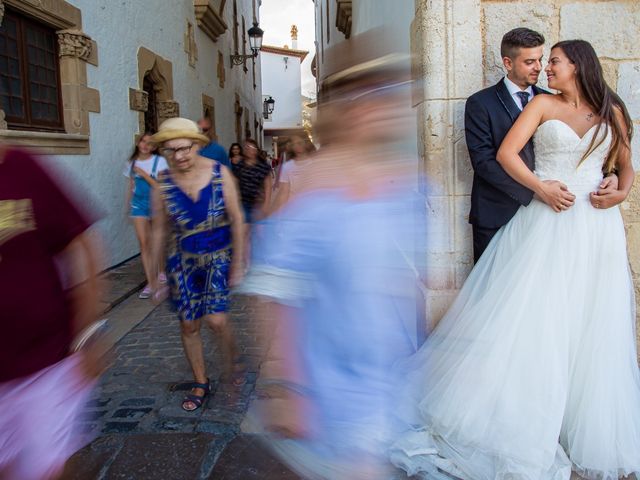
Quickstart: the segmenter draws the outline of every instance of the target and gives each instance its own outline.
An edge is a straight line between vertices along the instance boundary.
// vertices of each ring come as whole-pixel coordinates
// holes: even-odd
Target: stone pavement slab
[[[206,327],[201,328],[207,369],[212,385],[212,390],[203,407],[195,412],[186,412],[180,407],[185,391],[173,391],[176,384],[191,381],[191,372],[182,348],[178,321],[167,303],[154,309],[149,302],[140,300],[132,296],[108,313],[121,337],[114,346],[112,365],[101,378],[100,385],[86,407],[83,429],[98,438],[70,460],[64,478],[106,479],[111,478],[209,478],[217,458],[226,446],[237,434],[255,387],[262,352],[257,341],[258,329],[251,324],[252,313],[240,299],[233,299],[230,320],[236,332],[242,359],[247,367],[245,385],[235,386],[222,380],[222,359],[213,335]],[[195,470],[191,471],[186,466],[173,470],[172,477],[153,477],[151,471],[167,471],[156,456],[164,458],[172,446],[180,450],[182,444],[189,446],[183,453]],[[125,465],[130,465],[131,471],[139,472],[134,476],[125,476]],[[153,310],[141,321],[141,317],[148,308]],[[171,457],[176,465],[181,464],[176,457]],[[143,470],[142,464],[148,464],[150,470]]]
[[[102,301],[101,310],[105,313],[110,311],[139,290],[147,283],[144,275],[140,256],[138,255],[104,272],[101,276],[107,283],[107,290],[103,296]]]
[[[301,478],[285,466],[270,453],[258,436],[252,435],[240,435],[230,442],[221,455],[210,477],[210,480],[300,480]]]
[[[175,390],[178,384],[191,381],[191,372],[182,348],[178,321],[167,303],[155,307],[147,300],[141,300],[133,295],[117,304],[107,315],[112,323],[113,363],[101,378],[100,385],[85,408],[84,430],[95,438],[93,442],[75,454],[67,464],[62,480],[101,480],[120,479],[143,480],[166,479],[170,480],[241,479],[298,480],[298,476],[272,456],[256,435],[241,433],[241,425],[245,418],[250,404],[256,400],[255,389],[263,353],[252,305],[243,298],[232,298],[230,317],[244,364],[246,384],[238,387],[222,380],[222,359],[213,335],[205,326],[201,331],[207,368],[212,389],[202,408],[194,412],[186,412],[180,407],[185,391]]]

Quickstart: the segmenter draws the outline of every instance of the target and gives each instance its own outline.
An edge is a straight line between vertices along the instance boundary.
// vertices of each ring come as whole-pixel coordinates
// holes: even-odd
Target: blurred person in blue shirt
[[[199,155],[216,161],[230,169],[231,165],[226,150],[213,139],[212,122],[210,118],[206,117],[202,117],[197,123],[202,133],[210,139],[210,142],[200,150]]]
[[[332,99],[320,109],[318,132],[322,145],[300,185],[300,191],[279,212],[263,222],[259,241],[255,241],[252,265],[241,291],[257,296],[259,321],[264,326],[268,351],[257,387],[260,396],[252,417],[257,428],[267,433],[268,443],[282,460],[306,479],[387,479],[391,471],[386,453],[399,428],[393,416],[397,403],[398,380],[393,365],[414,351],[417,275],[412,264],[415,210],[413,162],[404,154],[405,142],[411,123],[410,82],[404,74],[408,59],[400,56],[389,56],[340,73],[332,79]]]

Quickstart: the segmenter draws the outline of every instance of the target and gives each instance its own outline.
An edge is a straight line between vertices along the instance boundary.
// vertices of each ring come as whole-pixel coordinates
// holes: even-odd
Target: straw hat
[[[152,141],[157,144],[160,144],[167,141],[180,138],[192,139],[207,144],[210,142],[209,138],[204,135],[194,121],[185,118],[175,117],[166,120],[160,125],[157,133],[152,136]]]

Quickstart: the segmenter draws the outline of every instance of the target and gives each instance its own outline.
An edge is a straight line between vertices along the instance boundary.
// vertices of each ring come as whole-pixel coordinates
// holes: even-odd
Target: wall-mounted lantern
[[[274,110],[275,100],[270,96],[264,100],[263,103],[263,118],[268,119],[271,114],[272,114]]]
[[[257,57],[262,45],[264,31],[260,29],[257,22],[254,22],[253,26],[248,29],[249,41],[252,54],[244,55],[236,55],[232,54],[230,57],[232,66],[235,65],[244,65],[248,59]]]

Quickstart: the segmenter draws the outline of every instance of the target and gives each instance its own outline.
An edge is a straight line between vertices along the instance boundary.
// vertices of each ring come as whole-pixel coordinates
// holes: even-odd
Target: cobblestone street
[[[255,387],[263,354],[259,337],[260,330],[249,300],[244,297],[232,297],[230,319],[246,369],[244,386],[236,386],[222,380],[222,359],[212,332],[204,326],[202,332],[207,372],[210,377],[212,389],[202,407],[194,412],[187,412],[180,408],[185,391],[180,390],[180,384],[192,381],[192,374],[183,351],[177,319],[167,302],[155,308],[150,301],[137,299],[137,293],[144,284],[140,259],[136,257],[104,274],[110,287],[104,299],[103,310],[110,321],[110,341],[115,345],[109,369],[103,374],[91,400],[86,407],[83,428],[94,440],[68,461],[62,480],[196,480],[205,479],[228,480],[300,480],[298,476],[271,455],[251,422],[245,420],[255,396]],[[405,475],[398,473],[392,480],[406,479]]]
[[[242,301],[234,299],[231,316],[246,370],[246,384],[238,387],[221,381],[221,360],[213,334],[204,327],[202,332],[207,368],[213,389],[202,408],[194,412],[186,412],[180,407],[184,392],[179,390],[180,383],[191,381],[191,373],[182,348],[177,320],[166,303],[156,308],[116,344],[112,365],[103,376],[94,397],[87,406],[85,430],[97,438],[69,461],[63,479],[240,479],[263,478],[288,480],[299,478],[265,453],[252,435],[240,435],[240,426],[248,407],[255,387],[261,352],[257,345],[257,328],[251,324],[251,313]],[[109,313],[110,317],[126,316],[135,307],[151,305],[133,296]]]

